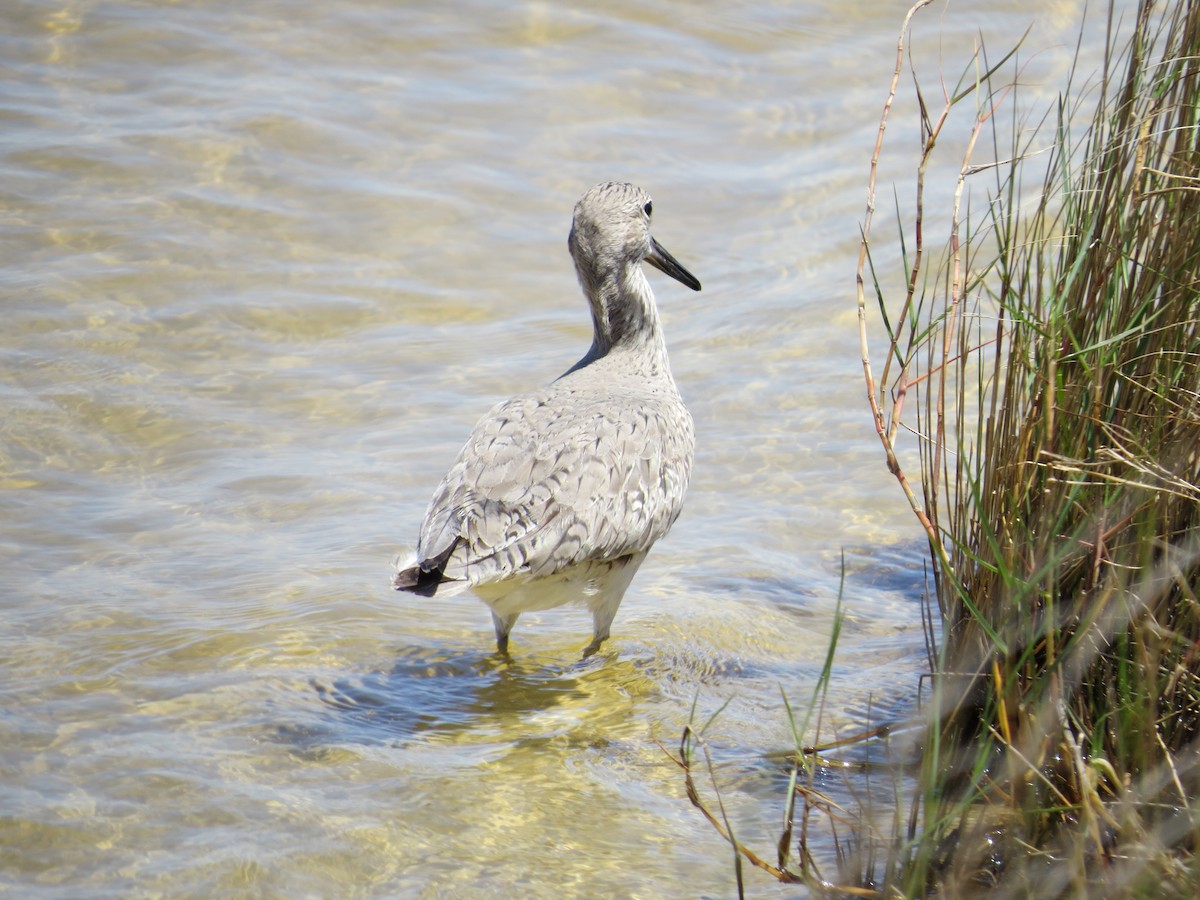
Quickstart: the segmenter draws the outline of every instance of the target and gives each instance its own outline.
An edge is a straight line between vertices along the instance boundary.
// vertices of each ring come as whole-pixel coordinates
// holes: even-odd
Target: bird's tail
[[[434,595],[439,587],[443,582],[444,569],[440,568],[425,570],[418,564],[397,571],[391,580],[394,589],[408,592],[427,597]]]
[[[395,590],[404,591],[426,597],[433,596],[443,584],[450,583],[459,584],[458,579],[445,578],[445,570],[448,560],[460,541],[456,540],[443,552],[431,559],[423,560],[413,559],[399,567],[392,579],[392,584]]]

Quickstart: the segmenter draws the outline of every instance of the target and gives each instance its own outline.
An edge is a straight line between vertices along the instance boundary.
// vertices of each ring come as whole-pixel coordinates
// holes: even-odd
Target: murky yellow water
[[[729,896],[734,880],[726,847],[686,801],[679,770],[667,758],[688,719],[730,703],[709,734],[725,755],[726,801],[744,839],[773,845],[783,777],[762,754],[791,744],[779,690],[799,702],[810,694],[826,649],[846,549],[848,619],[826,716],[848,729],[910,703],[922,664],[919,537],[879,456],[863,402],[853,306],[853,272],[866,171],[904,3],[615,3],[602,10],[551,3],[71,3],[24,0],[0,11],[0,366],[0,887],[20,896]],[[565,248],[571,208],[587,186],[608,178],[637,181],[655,195],[656,235],[705,285],[698,296],[653,273],[677,380],[697,419],[698,451],[688,509],[633,582],[603,654],[578,663],[591,623],[583,609],[523,616],[508,664],[495,659],[487,610],[472,599],[416,601],[388,590],[390,560],[414,535],[429,494],[472,422],[497,399],[556,377],[586,350],[590,327]],[[940,53],[960,59],[978,29],[1003,46],[1038,17],[1031,76],[1052,82],[1074,40],[1078,7],[969,0],[945,12]],[[755,895],[794,894],[751,872]]]

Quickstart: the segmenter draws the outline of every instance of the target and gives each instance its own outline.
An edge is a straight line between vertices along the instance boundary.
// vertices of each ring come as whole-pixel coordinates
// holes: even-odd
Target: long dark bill
[[[661,271],[693,290],[701,291],[701,283],[663,247],[652,236],[650,240],[651,252],[645,257],[646,261]]]

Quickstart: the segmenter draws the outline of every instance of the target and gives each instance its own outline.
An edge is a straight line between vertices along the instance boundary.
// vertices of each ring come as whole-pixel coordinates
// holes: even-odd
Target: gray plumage
[[[420,530],[416,557],[393,576],[395,588],[426,596],[472,590],[492,608],[499,651],[506,651],[509,633],[520,612],[547,609],[575,600],[583,601],[593,613],[594,635],[584,654],[594,653],[606,637],[622,597],[644,556],[679,516],[689,479],[694,445],[693,423],[672,378],[654,299],[640,262],[645,260],[698,292],[701,284],[650,236],[650,196],[632,184],[608,183],[594,186],[576,205],[568,245],[594,320],[594,341],[583,358],[549,386],[498,404],[481,419],[433,495]]]

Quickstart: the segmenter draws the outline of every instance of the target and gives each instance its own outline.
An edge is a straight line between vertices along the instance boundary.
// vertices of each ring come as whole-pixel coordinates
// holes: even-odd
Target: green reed
[[[1074,75],[1049,115],[1036,124],[1025,119],[1007,58],[991,66],[983,50],[936,115],[917,85],[923,140],[911,234],[901,236],[904,292],[893,299],[871,257],[869,208],[859,269],[864,366],[878,437],[928,539],[941,629],[914,813],[892,852],[902,858],[890,887],[912,897],[934,889],[953,895],[987,885],[1007,893],[1052,896],[1163,885],[1189,896],[1200,883],[1193,861],[1200,816],[1193,803],[1200,778],[1200,530],[1200,4],[1141,2],[1123,35],[1110,9],[1110,44],[1101,72],[1080,86]],[[946,126],[965,111],[973,120],[945,223],[926,220],[923,182]],[[870,284],[889,336],[881,375],[870,364],[865,293]],[[926,236],[944,226],[945,254],[929,266]]]
[[[772,864],[734,838],[700,732],[688,727],[678,754],[691,800],[731,843],[742,894],[743,858],[784,882],[804,882],[819,893],[861,896],[973,895],[985,889],[999,896],[1200,896],[1200,39],[1200,0],[1141,1],[1123,23],[1115,3],[1108,9],[1108,45],[1100,71],[1083,80],[1074,70],[1055,104],[1037,120],[1024,113],[1017,48],[993,62],[981,46],[953,89],[943,78],[928,96],[914,76],[921,140],[911,207],[896,202],[898,265],[883,263],[872,241],[877,171],[905,64],[907,35],[922,0],[905,17],[871,166],[858,273],[859,325],[868,400],[884,455],[929,543],[932,586],[927,618],[932,688],[923,699],[913,763],[880,767],[893,778],[894,810],[846,810],[822,795],[812,775],[848,743],[888,738],[888,727],[821,746],[800,745],[834,665],[836,628],[820,683],[800,724],[788,705],[797,739],[778,850]],[[944,216],[926,210],[926,180],[953,153],[960,169]],[[808,849],[815,827],[833,837],[838,872],[825,871]],[[702,750],[721,816],[712,813],[691,776],[697,748]],[[887,339],[880,368],[870,353],[870,294]]]
[[[743,888],[742,857],[784,881],[804,882],[820,893],[859,896],[1133,896],[1200,896],[1200,378],[1200,0],[1140,1],[1135,9],[1108,8],[1108,49],[1095,75],[1073,70],[1056,103],[1038,119],[1025,113],[1015,49],[993,62],[981,46],[957,83],[926,94],[905,47],[913,17],[932,0],[919,0],[905,18],[871,167],[858,273],[859,323],[868,399],[881,448],[929,543],[932,587],[927,613],[932,690],[922,700],[912,779],[905,783],[900,762],[890,767],[896,808],[845,810],[821,795],[810,775],[846,742],[804,748],[790,705],[797,741],[776,863],[768,863],[734,838],[731,824],[709,812],[690,774],[699,735],[690,727],[679,750],[690,798],[731,842]],[[911,206],[896,203],[898,264],[885,264],[872,242],[877,170],[906,62],[912,69],[922,143]],[[926,180],[953,153],[959,170],[944,214],[926,209]],[[823,871],[806,848],[816,826],[833,835],[838,872]],[[870,294],[886,335],[881,367],[871,355]],[[862,740],[887,738],[888,728],[876,728]],[[836,631],[821,683],[831,673]],[[819,683],[808,713],[821,706]]]

